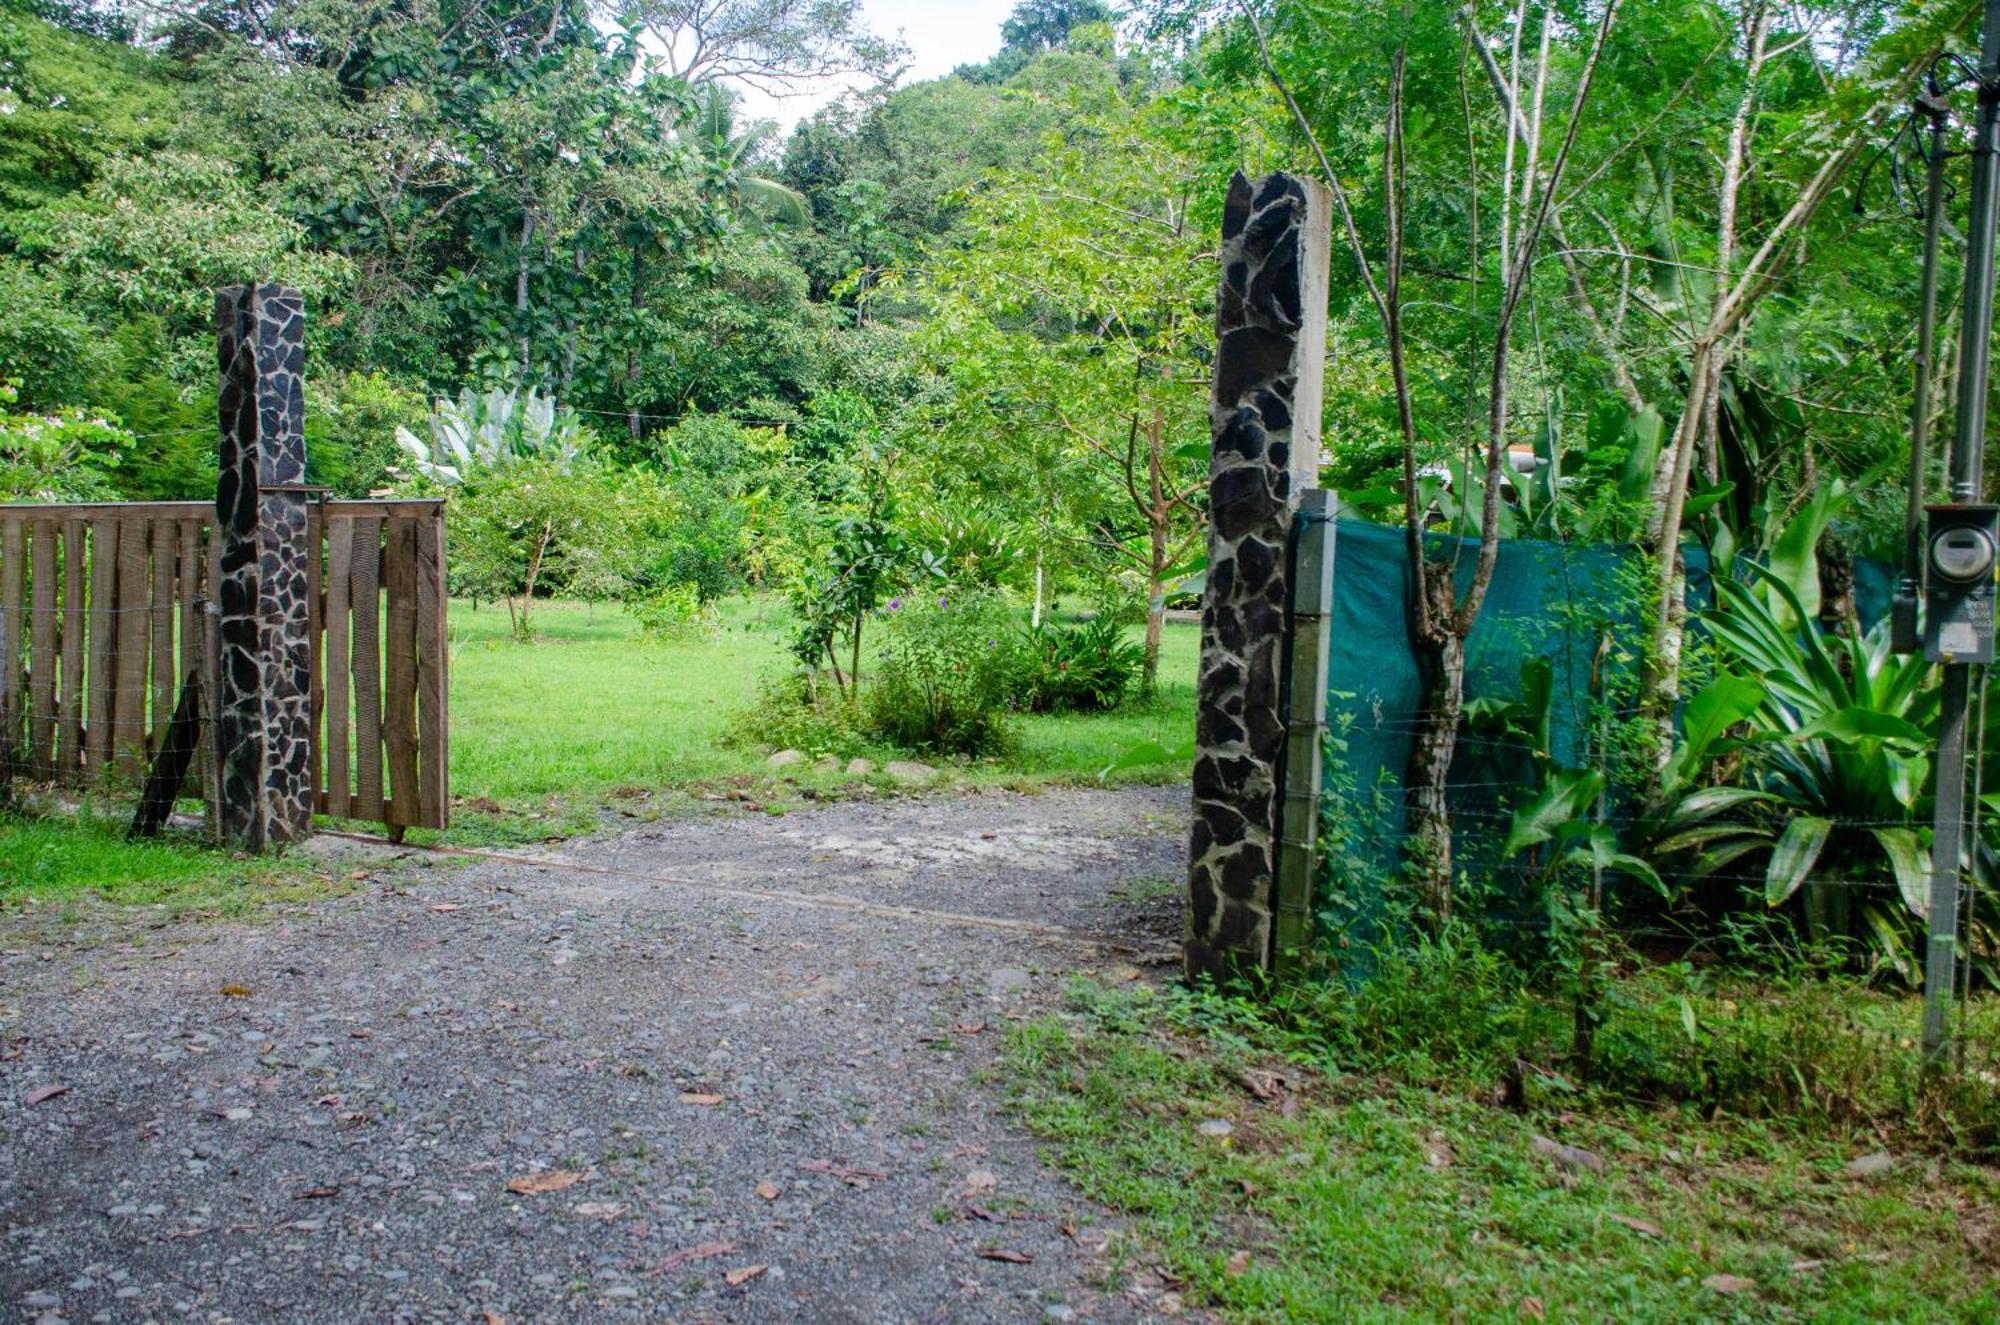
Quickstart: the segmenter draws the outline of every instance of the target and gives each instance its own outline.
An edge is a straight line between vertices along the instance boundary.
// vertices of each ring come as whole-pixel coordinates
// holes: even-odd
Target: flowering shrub
[[[14,383],[0,383],[0,502],[53,502],[113,499],[117,495],[104,471],[117,467],[122,452],[134,444],[133,435],[108,419],[70,408],[48,413],[14,413],[19,391]]]
[[[943,754],[987,755],[1004,752],[1014,741],[1008,720],[1015,658],[1016,612],[999,596],[975,594],[960,599],[947,589],[891,600],[884,610],[888,625],[881,645],[877,674],[865,691],[871,726],[879,737],[897,746]]]

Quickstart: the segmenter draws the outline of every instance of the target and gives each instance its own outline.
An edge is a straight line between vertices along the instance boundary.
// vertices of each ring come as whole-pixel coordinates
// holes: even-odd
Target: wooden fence
[[[0,747],[12,752],[16,774],[61,786],[88,787],[137,779],[163,743],[181,687],[191,675],[202,679],[204,737],[194,782],[213,806],[213,707],[219,652],[210,604],[219,578],[212,502],[0,505]],[[392,828],[446,826],[449,808],[447,719],[448,691],[443,502],[430,500],[316,502],[309,513],[313,793],[318,813],[380,822]]]

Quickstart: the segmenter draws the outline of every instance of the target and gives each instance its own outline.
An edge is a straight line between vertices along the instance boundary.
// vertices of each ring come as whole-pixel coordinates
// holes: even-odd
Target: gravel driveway
[[[556,865],[419,859],[383,870],[356,894],[256,922],[148,925],[143,915],[93,907],[82,925],[0,917],[0,1320],[135,1322],[982,1322],[1151,1319],[1158,1302],[1107,1285],[1109,1219],[1036,1161],[1033,1143],[1004,1118],[994,1058],[1010,1021],[1048,1006],[1077,970],[1125,978],[1176,941],[1187,792],[1183,788],[972,794],[677,821],[567,847]]]

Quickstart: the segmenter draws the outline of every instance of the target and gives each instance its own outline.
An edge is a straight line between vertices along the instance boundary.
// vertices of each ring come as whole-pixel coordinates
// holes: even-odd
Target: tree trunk
[[[520,234],[515,297],[515,310],[517,315],[519,368],[524,384],[530,376],[532,339],[527,324],[529,301],[531,243],[534,235],[536,223],[533,212],[524,212]]]
[[[1427,687],[1405,776],[1406,791],[1405,862],[1419,902],[1429,921],[1440,928],[1449,919],[1452,899],[1452,835],[1447,794],[1448,779],[1463,713],[1465,642],[1457,633],[1442,624],[1413,642],[1413,651]],[[1432,620],[1441,623],[1449,619],[1454,592],[1452,571],[1449,562],[1432,563],[1426,581],[1432,601]]]
[[[636,443],[642,439],[642,420],[639,407],[638,390],[640,375],[640,354],[637,340],[646,303],[644,284],[645,272],[643,241],[635,240],[632,247],[630,304],[632,319],[626,355],[625,380],[628,432],[632,441]]]
[[[1165,492],[1163,451],[1164,441],[1164,412],[1156,407],[1147,427],[1149,508],[1146,512],[1149,526],[1148,599],[1141,692],[1150,696],[1156,691],[1165,614],[1165,575],[1168,568],[1171,508]]]
[[[553,521],[545,521],[544,528],[535,545],[526,574],[521,612],[518,623],[517,634],[520,639],[525,640],[531,637],[530,613],[535,586],[549,545],[553,535]]]

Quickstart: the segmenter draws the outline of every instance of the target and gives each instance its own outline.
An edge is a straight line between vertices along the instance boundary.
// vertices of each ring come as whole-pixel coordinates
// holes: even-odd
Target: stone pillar
[[[252,852],[309,837],[312,826],[310,751],[310,641],[308,605],[308,494],[304,487],[303,300],[298,290],[255,283],[218,291],[216,322],[219,366],[220,465],[217,498],[219,679],[215,712],[219,784],[218,824],[224,841]]]
[[[1239,173],[1231,182],[1224,214],[1213,394],[1209,554],[1199,679],[1185,956],[1186,974],[1222,977],[1268,966],[1273,960],[1280,770],[1286,754],[1286,724],[1281,708],[1288,541],[1298,495],[1317,480],[1325,342],[1331,204],[1322,186],[1289,174],[1274,174],[1254,183]]]

